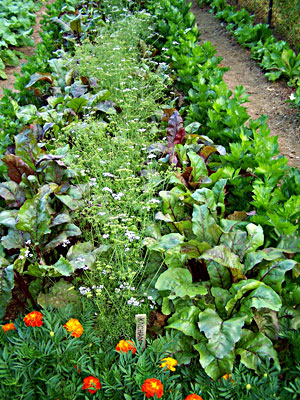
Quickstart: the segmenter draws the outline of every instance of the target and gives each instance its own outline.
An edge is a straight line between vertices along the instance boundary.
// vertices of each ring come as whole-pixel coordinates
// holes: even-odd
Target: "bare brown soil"
[[[250,102],[245,104],[250,117],[255,119],[262,114],[269,116],[268,123],[272,135],[278,135],[278,140],[280,152],[288,158],[289,165],[293,166],[300,167],[300,120],[296,118],[297,112],[289,106],[286,102],[293,90],[287,86],[284,82],[273,82],[268,81],[256,62],[251,59],[251,54],[248,50],[241,47],[234,38],[228,33],[223,25],[205,8],[201,9],[194,0],[192,10],[196,18],[197,23],[201,33],[201,42],[210,41],[216,48],[218,55],[223,57],[222,64],[231,68],[225,74],[223,78],[232,92],[237,85],[243,85],[247,90]]]
[[[3,89],[5,88],[14,90],[15,77],[15,73],[20,73],[20,70],[23,63],[26,63],[26,58],[32,56],[35,52],[36,45],[41,42],[41,38],[39,34],[41,28],[40,23],[42,18],[46,11],[46,4],[36,13],[37,18],[36,20],[36,24],[34,27],[34,31],[32,37],[34,41],[34,46],[30,48],[30,46],[19,48],[14,47],[15,50],[20,51],[24,54],[24,58],[20,60],[19,66],[15,67],[10,67],[8,66],[5,70],[6,75],[7,73],[8,79],[4,80],[0,80],[0,98],[3,97]]]

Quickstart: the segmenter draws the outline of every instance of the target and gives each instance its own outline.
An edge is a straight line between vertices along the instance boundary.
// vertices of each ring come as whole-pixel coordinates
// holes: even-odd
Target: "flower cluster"
[[[172,371],[175,371],[175,367],[178,363],[177,360],[174,359],[170,357],[166,357],[168,358],[164,358],[160,361],[164,361],[160,366],[160,368],[164,368],[164,370],[166,370],[168,369]]]
[[[77,338],[81,336],[83,332],[83,327],[79,321],[77,319],[71,318],[63,327],[67,329],[67,332],[72,332],[71,336]]]
[[[43,315],[41,312],[37,311],[33,311],[31,312],[25,316],[23,320],[24,320],[25,324],[28,328],[30,326],[34,327],[36,326],[40,327],[43,323]]]
[[[15,323],[8,323],[2,326],[2,330],[5,332],[7,332],[11,330],[16,330],[16,328],[14,324]]]
[[[91,394],[96,393],[97,390],[101,389],[101,384],[98,378],[91,376],[87,376],[89,377],[84,378],[83,383],[84,383],[82,387],[83,390],[88,390],[88,392],[93,393]]]
[[[146,394],[144,395],[148,398],[153,397],[156,395],[158,400],[160,398],[163,396],[163,385],[161,381],[155,378],[148,378],[150,379],[146,379],[143,384],[141,390]]]
[[[121,353],[127,353],[130,351],[132,351],[132,354],[135,354],[136,352],[136,348],[131,340],[125,341],[127,340],[120,340],[116,347],[116,351],[120,352]]]

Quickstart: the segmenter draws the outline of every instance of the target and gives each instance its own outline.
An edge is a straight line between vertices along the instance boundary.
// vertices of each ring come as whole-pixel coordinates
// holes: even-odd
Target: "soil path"
[[[20,70],[23,63],[26,63],[26,57],[32,56],[35,52],[36,45],[42,40],[39,34],[41,27],[40,23],[43,16],[46,12],[46,5],[42,5],[44,6],[36,13],[36,24],[34,27],[34,31],[32,37],[34,41],[34,46],[32,47],[29,46],[20,48],[13,48],[16,50],[20,51],[24,54],[24,58],[20,60],[19,66],[15,67],[6,67],[5,72],[9,78],[5,80],[0,80],[0,98],[4,97],[3,96],[3,89],[5,88],[14,90],[15,77],[15,73],[20,73]]]
[[[262,114],[269,115],[268,124],[272,135],[278,135],[278,141],[281,154],[287,157],[291,166],[300,167],[300,121],[296,119],[296,111],[290,108],[286,102],[293,90],[282,82],[269,82],[255,61],[251,59],[251,53],[247,50],[241,47],[233,37],[227,32],[225,28],[214,16],[210,14],[208,8],[200,9],[195,0],[193,0],[193,5],[192,10],[195,16],[201,35],[201,42],[210,41],[216,48],[218,55],[223,57],[223,64],[230,67],[229,71],[225,73],[224,79],[231,91],[238,85],[243,85],[247,90],[250,102],[245,104],[248,112],[251,118],[257,118]]]

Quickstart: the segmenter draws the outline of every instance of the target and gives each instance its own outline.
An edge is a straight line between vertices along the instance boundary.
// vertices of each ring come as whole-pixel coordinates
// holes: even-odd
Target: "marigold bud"
[[[247,390],[250,390],[251,389],[251,385],[249,384],[247,384],[246,387]]]

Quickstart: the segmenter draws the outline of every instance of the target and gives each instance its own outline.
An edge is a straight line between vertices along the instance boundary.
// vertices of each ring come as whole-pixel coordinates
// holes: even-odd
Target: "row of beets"
[[[52,142],[70,122],[81,119],[92,110],[100,117],[104,119],[107,112],[115,111],[115,104],[107,100],[110,95],[109,90],[101,90],[95,79],[79,76],[75,69],[70,70],[63,59],[66,50],[71,56],[77,44],[87,37],[93,40],[96,26],[105,25],[105,16],[97,1],[76,0],[66,3],[62,0],[57,0],[48,6],[47,14],[43,20],[42,42],[38,45],[36,53],[22,69],[22,74],[16,80],[17,93],[7,91],[0,105],[2,127],[0,131],[2,156],[0,170],[1,175],[0,192],[0,233],[1,237],[0,250],[0,320],[5,314],[6,308],[12,297],[12,291],[16,282],[30,303],[36,306],[37,297],[43,288],[48,277],[52,279],[73,274],[77,270],[91,267],[95,261],[97,252],[105,250],[109,246],[94,249],[92,244],[77,242],[81,232],[73,219],[72,213],[83,205],[83,195],[89,190],[89,184],[77,184],[77,172],[68,167],[68,146],[57,148]],[[66,244],[71,244],[68,250]]]
[[[251,119],[242,105],[247,99],[243,87],[237,87],[234,94],[229,90],[222,77],[226,69],[219,66],[221,59],[215,56],[215,50],[209,42],[198,46],[199,35],[193,14],[189,12],[190,5],[180,0],[164,0],[160,2],[150,1],[146,5],[157,21],[159,61],[166,61],[175,73],[177,86],[184,94],[184,101],[180,113],[172,108],[165,110],[164,120],[168,121],[167,134],[167,145],[158,144],[149,148],[163,168],[170,164],[174,171],[167,190],[161,191],[162,209],[156,216],[157,224],[149,228],[150,236],[145,240],[151,252],[150,262],[156,264],[158,271],[163,261],[165,268],[156,281],[157,298],[161,301],[163,313],[169,315],[168,328],[181,331],[181,360],[187,362],[198,353],[201,365],[209,376],[216,379],[232,371],[237,356],[246,367],[260,373],[265,363],[273,360],[275,368],[280,369],[279,356],[274,347],[279,342],[288,352],[288,345],[282,338],[291,330],[299,330],[300,302],[299,273],[299,252],[300,174],[298,170],[287,166],[287,160],[279,155],[277,137],[270,137],[265,118]],[[185,127],[182,118],[187,122]]]

